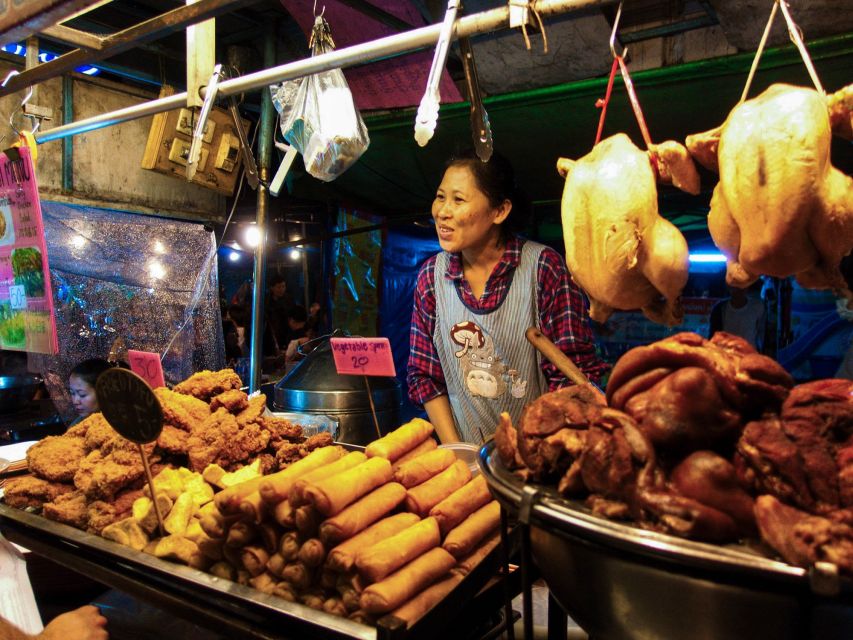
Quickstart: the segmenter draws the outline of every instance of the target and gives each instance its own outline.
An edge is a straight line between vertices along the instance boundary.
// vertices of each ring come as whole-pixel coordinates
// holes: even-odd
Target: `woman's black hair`
[[[76,375],[93,388],[99,375],[105,371],[112,368],[117,365],[100,358],[94,358],[85,360],[77,364],[71,371],[69,376]]]
[[[478,187],[487,197],[492,207],[498,207],[506,200],[511,201],[512,207],[509,215],[501,225],[501,238],[504,242],[527,225],[530,214],[530,202],[525,193],[517,186],[513,167],[509,160],[499,152],[493,152],[488,162],[482,162],[473,149],[469,148],[452,156],[447,162],[445,168],[462,166],[468,168],[474,177]]]

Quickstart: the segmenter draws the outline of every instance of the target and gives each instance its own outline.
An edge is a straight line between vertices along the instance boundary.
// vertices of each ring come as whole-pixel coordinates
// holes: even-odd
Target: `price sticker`
[[[116,431],[127,439],[138,444],[145,444],[156,440],[162,431],[163,421],[162,407],[148,384],[138,375],[125,369],[111,368],[100,374],[96,382],[95,389],[99,407],[103,416]]]
[[[131,370],[142,378],[153,388],[162,387],[166,386],[160,358],[159,354],[150,352],[132,350],[128,350],[128,357]]]
[[[16,310],[25,310],[27,307],[27,300],[24,285],[12,285],[9,287],[10,303],[11,309]]]
[[[331,338],[330,342],[336,367],[337,373],[373,376],[395,376],[396,374],[389,338]]]

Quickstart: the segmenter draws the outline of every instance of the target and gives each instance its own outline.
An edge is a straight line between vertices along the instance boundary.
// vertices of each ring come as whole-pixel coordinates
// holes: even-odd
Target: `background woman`
[[[515,231],[524,225],[528,211],[515,183],[513,170],[507,159],[496,153],[484,164],[470,151],[449,160],[431,208],[442,252],[426,261],[419,272],[414,301],[407,380],[411,401],[423,405],[442,442],[461,440],[478,443],[494,432],[500,412],[508,411],[517,424],[523,406],[545,392],[571,384],[527,342],[523,333],[530,326],[538,327],[591,379],[597,383],[607,367],[596,355],[582,294],[570,279],[562,257],[552,249],[518,236]]]

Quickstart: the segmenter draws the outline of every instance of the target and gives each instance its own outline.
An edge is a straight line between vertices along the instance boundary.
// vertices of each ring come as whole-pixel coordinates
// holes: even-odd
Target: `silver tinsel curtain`
[[[63,417],[74,417],[67,388],[68,373],[79,361],[95,357],[125,360],[128,349],[160,353],[167,383],[175,383],[200,370],[221,368],[224,362],[224,350],[219,306],[216,251],[214,233],[201,224],[167,219],[115,210],[48,202],[42,202],[50,271],[52,280],[60,353],[56,356],[30,354],[30,369],[43,373],[51,396]]]

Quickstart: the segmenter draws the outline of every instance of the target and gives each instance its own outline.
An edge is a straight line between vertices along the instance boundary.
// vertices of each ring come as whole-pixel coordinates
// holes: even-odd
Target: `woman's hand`
[[[440,441],[443,444],[458,442],[461,440],[456,427],[448,397],[445,394],[434,398],[424,403],[424,407]]]
[[[109,636],[105,628],[107,623],[106,618],[101,615],[97,607],[91,605],[87,605],[60,615],[53,619],[37,637],[40,640],[107,640]]]

